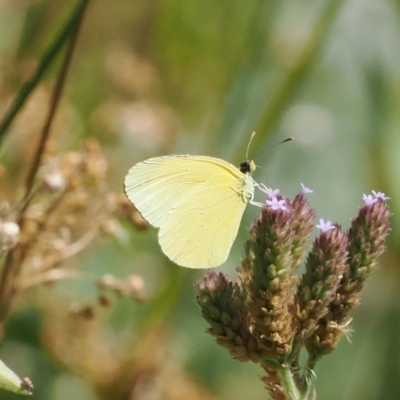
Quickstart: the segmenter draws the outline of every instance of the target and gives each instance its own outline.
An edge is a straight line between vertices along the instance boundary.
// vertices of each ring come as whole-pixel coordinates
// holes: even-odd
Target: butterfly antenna
[[[256,134],[256,132],[252,132],[252,134],[247,147],[246,154],[246,160],[248,160],[248,155],[250,146],[253,139]]]
[[[265,178],[266,182],[268,177],[267,170],[261,166],[257,165],[257,168],[263,171]]]
[[[287,142],[293,141],[294,139],[293,137],[289,137],[269,147],[268,148],[261,151],[256,154],[253,158],[257,157],[259,155],[267,150],[271,149],[272,148]],[[252,139],[255,134],[255,132],[253,132]],[[247,154],[246,157],[247,159]],[[250,144],[249,142],[249,146]]]

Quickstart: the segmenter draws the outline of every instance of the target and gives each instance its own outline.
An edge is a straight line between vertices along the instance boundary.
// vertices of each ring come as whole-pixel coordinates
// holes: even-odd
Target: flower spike
[[[363,195],[364,205],[352,221],[349,230],[343,231],[339,225],[320,218],[316,227],[321,231],[311,245],[310,235],[314,227],[315,212],[311,209],[305,195],[311,191],[301,183],[302,190],[292,201],[279,195],[279,191],[260,186],[267,196],[266,205],[251,226],[245,248],[245,256],[239,269],[239,279],[234,283],[226,275],[209,272],[197,285],[197,300],[203,316],[211,326],[207,331],[216,338],[218,344],[226,348],[235,359],[258,363],[267,375],[262,378],[268,390],[272,400],[305,399],[316,398],[313,386],[314,367],[318,360],[335,349],[341,337],[351,332],[351,309],[360,304],[360,293],[366,280],[378,265],[378,258],[385,249],[385,239],[389,232],[390,211],[385,201],[389,199],[383,192],[374,192]],[[308,351],[308,362],[302,370],[299,359],[302,347]],[[296,270],[305,260],[305,271],[301,277],[297,277]]]

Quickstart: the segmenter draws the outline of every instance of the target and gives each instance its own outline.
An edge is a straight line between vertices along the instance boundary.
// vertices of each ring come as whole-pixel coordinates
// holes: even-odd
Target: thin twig
[[[98,232],[97,229],[86,232],[80,239],[79,239],[64,249],[61,253],[59,259],[55,264],[56,265],[76,255],[81,252],[86,248],[94,241]]]
[[[22,108],[32,92],[53,63],[55,59],[63,47],[64,43],[67,41],[71,34],[71,30],[75,25],[77,16],[81,14],[86,7],[88,0],[84,0],[79,4],[71,15],[71,18],[66,23],[59,33],[54,41],[41,59],[41,61],[34,76],[21,87],[8,112],[3,118],[0,123],[0,145],[5,136],[9,127],[20,110]]]
[[[26,179],[24,199],[28,198],[33,186],[34,180],[41,164],[42,158],[44,154],[46,144],[49,137],[51,127],[57,107],[61,98],[61,94],[64,87],[68,71],[70,66],[73,53],[75,49],[81,25],[86,7],[82,7],[77,15],[73,25],[70,40],[70,45],[68,49],[60,71],[59,77],[56,83],[53,93],[49,111],[42,133],[38,147],[33,162]],[[84,0],[81,5],[87,6],[89,0]],[[24,207],[21,211],[23,212],[26,208],[27,203],[26,201]]]
[[[36,286],[41,285],[48,283],[53,283],[65,279],[77,279],[88,282],[96,284],[99,280],[98,276],[94,274],[69,268],[59,268],[55,269],[52,269],[36,275],[23,277],[17,284],[19,290],[24,290],[29,289]]]

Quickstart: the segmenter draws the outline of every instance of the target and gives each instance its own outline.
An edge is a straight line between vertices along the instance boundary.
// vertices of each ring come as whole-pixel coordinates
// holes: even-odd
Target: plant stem
[[[279,373],[281,377],[282,383],[282,384],[289,399],[294,400],[300,400],[300,394],[293,377],[291,370],[287,367],[288,368],[283,368],[279,370]]]
[[[324,12],[321,16],[308,42],[304,47],[303,51],[299,54],[295,62],[273,94],[269,106],[255,131],[259,133],[254,138],[252,142],[252,148],[256,149],[260,147],[267,136],[275,127],[281,118],[291,100],[309,73],[329,29],[338,13],[344,0],[330,0],[329,4]],[[242,159],[248,142],[248,135],[246,134],[242,143],[237,150],[235,159]]]
[[[34,76],[21,87],[8,112],[3,118],[0,123],[0,146],[9,127],[20,110],[23,106],[30,95],[40,81],[47,70],[48,70],[63,47],[64,43],[70,38],[71,32],[75,25],[77,20],[86,6],[89,0],[82,0],[71,14],[71,16],[41,59],[41,61]]]
[[[310,400],[314,399],[315,394],[314,389],[313,380],[315,377],[314,369],[317,361],[318,360],[314,358],[310,356],[309,356],[306,368],[305,367],[304,373],[302,377],[302,381],[300,391],[300,399],[298,400]]]
[[[57,107],[61,98],[61,94],[65,84],[67,74],[75,48],[85,10],[89,0],[83,0],[78,8],[78,13],[74,14],[74,18],[70,27],[70,36],[69,38],[70,44],[68,48],[53,92],[49,112],[44,126],[42,132],[40,140],[33,162],[26,179],[24,200],[28,198],[32,189],[35,177],[40,166],[44,152],[46,143],[49,137],[51,127]],[[23,212],[30,202],[24,201],[22,212]]]
[[[311,377],[303,376],[300,391],[300,395],[299,400],[312,400],[314,395],[314,385],[313,385]]]

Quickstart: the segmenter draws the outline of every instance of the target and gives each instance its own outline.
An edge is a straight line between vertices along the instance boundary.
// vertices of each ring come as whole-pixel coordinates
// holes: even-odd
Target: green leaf
[[[25,378],[21,379],[10,369],[0,360],[0,388],[9,391],[19,394],[24,395],[31,395],[33,392],[33,386],[29,378]]]

